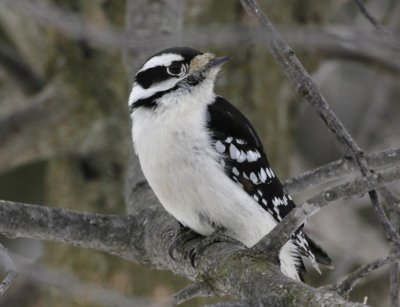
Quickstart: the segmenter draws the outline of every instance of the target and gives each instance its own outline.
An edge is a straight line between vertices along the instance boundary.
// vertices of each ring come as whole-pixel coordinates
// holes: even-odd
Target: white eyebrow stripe
[[[174,87],[175,85],[180,79],[173,78],[156,84],[153,86],[147,89],[145,89],[137,83],[135,82],[130,95],[129,100],[129,106],[130,106],[135,102],[141,99],[144,99],[150,97],[158,92],[164,91]]]
[[[180,55],[171,53],[166,53],[152,58],[143,65],[143,67],[139,70],[137,74],[148,69],[158,66],[168,66],[174,61],[181,61],[185,59]]]

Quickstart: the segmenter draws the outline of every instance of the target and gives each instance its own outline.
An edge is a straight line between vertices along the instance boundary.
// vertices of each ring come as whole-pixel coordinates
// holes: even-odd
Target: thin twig
[[[399,292],[400,282],[399,278],[400,272],[400,264],[398,261],[392,264],[391,263],[390,272],[390,301],[391,307],[398,307],[400,304],[400,297]]]
[[[5,278],[0,284],[0,297],[3,296],[15,279],[16,279],[17,275],[15,266],[13,261],[8,254],[7,250],[5,249],[3,245],[0,244],[0,263],[3,269],[6,273],[7,274]]]
[[[300,191],[304,191],[316,185],[345,176],[358,169],[356,164],[353,159],[343,158],[343,159],[335,161],[311,170],[305,172],[289,179],[284,182],[285,188],[291,193],[295,193]],[[370,166],[376,168],[391,166],[400,162],[400,148],[396,148],[370,154],[366,156],[367,161]]]
[[[398,260],[400,256],[400,254],[394,254],[383,258],[379,258],[373,261],[358,268],[346,276],[344,280],[336,285],[336,288],[339,293],[344,296],[347,297],[349,293],[352,289],[358,280],[364,277],[370,272],[379,268],[383,266],[394,262]]]
[[[17,276],[17,272],[15,271],[9,271],[4,279],[0,284],[0,297],[2,297],[7,290],[8,290],[11,285],[15,280]]]
[[[338,142],[348,155],[352,156],[356,162],[363,176],[367,176],[372,173],[369,168],[363,152],[342,123],[337,117],[328,104],[318,88],[296,56],[294,52],[286,43],[262,11],[256,0],[240,0],[250,16],[258,21],[264,31],[266,44],[277,62],[281,65],[287,77],[293,84],[300,95],[307,101],[308,101],[314,110],[330,130]],[[390,223],[378,198],[378,193],[374,190],[368,191],[368,193],[374,209],[386,236],[390,240],[395,239],[396,244],[400,245],[400,240],[399,235],[395,232],[393,233]]]
[[[381,24],[369,11],[362,0],[352,0],[359,9],[363,16],[374,26],[377,31],[391,38],[394,45],[397,51],[400,51],[400,46],[399,42],[395,39],[390,31],[389,31],[383,26]]]
[[[354,180],[334,187],[321,192],[310,198],[305,202],[291,211],[279,224],[258,243],[253,248],[263,250],[267,250],[277,254],[282,247],[297,229],[310,217],[326,205],[332,202],[348,198],[354,195],[363,195],[369,191],[377,188],[395,180],[400,180],[400,165],[387,170],[385,170],[378,174],[371,174],[365,177],[358,178]],[[400,238],[398,234],[391,224],[389,224],[391,240],[400,246]]]
[[[170,300],[172,306],[180,305],[181,304],[191,299],[202,296],[208,296],[212,295],[212,292],[205,284],[201,283],[192,283],[186,287],[177,292],[178,293],[173,294]]]
[[[41,24],[52,27],[72,38],[81,41],[85,41],[93,47],[100,48],[104,50],[121,50],[128,49],[136,52],[145,51],[146,54],[155,48],[170,45],[173,35],[164,34],[160,35],[133,35],[107,25],[99,26],[88,21],[79,15],[53,5],[45,4],[35,1],[24,1],[0,0],[0,4],[4,3],[8,7],[20,14],[25,15]],[[338,25],[326,27],[307,27],[307,29],[286,29],[285,36],[297,48],[311,52],[317,51],[328,57],[349,59],[358,61],[372,63],[388,71],[398,73],[400,72],[400,61],[393,55],[397,53],[388,38],[367,32],[361,29],[347,28]],[[224,28],[220,26],[216,27],[210,27],[199,29],[185,29],[181,41],[186,45],[192,45],[197,47],[224,46],[234,46],[254,43],[254,39],[259,36],[250,35],[247,27],[230,27]]]
[[[17,82],[25,93],[30,94],[34,94],[40,91],[44,86],[45,82],[29,65],[16,55],[16,52],[7,47],[6,46],[3,40],[0,45],[0,63],[7,71]]]
[[[353,1],[359,9],[364,16],[377,30],[382,31],[386,31],[382,25],[376,20],[368,10],[362,0],[353,0]]]
[[[400,228],[399,217],[400,198],[394,193],[385,187],[384,187],[379,190],[381,195],[385,200],[386,205],[389,212],[390,220],[395,230],[398,232]],[[392,307],[399,307],[400,303],[400,295],[399,290],[400,282],[399,278],[400,270],[400,262],[396,262],[390,265],[390,301]],[[392,242],[390,245],[390,254],[400,254],[400,248]]]
[[[67,273],[58,271],[56,269],[37,263],[31,263],[31,260],[25,257],[15,254],[13,255],[21,275],[31,281],[41,286],[51,287],[59,290],[60,294],[74,300],[81,299],[87,300],[102,306],[128,307],[133,306],[137,307],[152,306],[149,299],[134,298],[128,297],[124,295],[97,285],[82,281],[76,277]]]

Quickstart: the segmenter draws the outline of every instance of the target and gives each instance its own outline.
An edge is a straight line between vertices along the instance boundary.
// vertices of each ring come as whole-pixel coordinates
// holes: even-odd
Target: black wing
[[[257,134],[252,126],[245,116],[231,104],[221,97],[216,97],[216,101],[208,106],[209,115],[208,122],[208,127],[212,135],[216,151],[224,155],[224,159],[220,162],[224,167],[225,173],[251,196],[256,200],[258,204],[271,214],[278,223],[296,206],[291,197],[287,194],[280,181],[270,167],[267,157],[260,140]],[[330,259],[322,249],[312,241],[302,232],[300,227],[293,237],[295,244],[298,246],[300,253],[309,258],[313,262],[317,261],[326,265],[330,265]]]

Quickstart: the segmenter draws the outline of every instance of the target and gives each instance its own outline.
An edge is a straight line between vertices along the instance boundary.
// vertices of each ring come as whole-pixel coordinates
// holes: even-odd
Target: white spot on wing
[[[257,195],[253,195],[253,197],[258,203],[259,197]]]
[[[263,198],[262,199],[262,203],[265,205],[267,205],[267,201]]]
[[[256,183],[257,185],[258,179],[254,172],[251,172],[250,175],[250,179],[255,185]]]
[[[239,157],[240,153],[239,151],[234,144],[230,144],[229,151],[230,149],[230,154],[231,158],[236,160]]]
[[[215,144],[215,146],[216,150],[220,153],[224,153],[226,148],[226,147],[222,142],[218,141]]]
[[[232,137],[227,137],[225,141],[227,143],[231,143],[233,139]]]
[[[256,152],[249,150],[247,153],[247,158],[248,162],[253,162],[258,160],[258,156]]]
[[[275,177],[275,175],[271,168],[269,168],[270,172],[272,177]]]
[[[262,168],[260,172],[260,178],[261,182],[265,183],[264,182],[266,181],[267,177],[267,175],[264,169]]]
[[[245,141],[241,139],[236,139],[237,144],[244,145],[245,143]]]
[[[238,158],[237,157],[237,161],[241,163],[245,161],[246,159],[246,155],[244,151],[240,151],[240,154]]]
[[[239,172],[237,168],[235,167],[233,167],[232,169],[233,175],[234,173],[237,177],[239,174]]]
[[[267,176],[267,177],[272,178],[272,175],[269,169],[269,168],[264,169],[266,170]]]

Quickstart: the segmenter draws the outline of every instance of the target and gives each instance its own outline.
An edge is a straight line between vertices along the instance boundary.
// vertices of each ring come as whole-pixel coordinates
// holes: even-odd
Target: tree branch
[[[139,221],[129,216],[117,216],[85,213],[64,209],[56,209],[43,206],[25,204],[0,200],[0,232],[11,238],[15,238],[19,237],[65,243],[77,246],[96,249],[120,256],[128,260],[137,259],[142,259],[136,254],[140,251],[135,250],[137,237],[133,229],[137,229]]]
[[[370,272],[379,268],[383,266],[394,262],[398,260],[400,256],[400,254],[395,254],[384,258],[379,258],[367,264],[360,267],[354,271],[347,275],[347,277],[341,282],[336,285],[337,291],[343,296],[347,297],[349,293],[352,289],[358,280],[366,276]]]
[[[7,251],[0,243],[0,263],[3,269],[6,273],[6,276],[0,284],[0,296],[1,298],[14,281],[16,279],[17,275],[16,269],[13,261],[9,256]]]
[[[206,284],[202,283],[192,283],[178,292],[173,295],[170,300],[171,305],[174,306],[179,305],[193,298],[199,297],[202,296],[208,296],[212,295],[212,293]]]
[[[265,306],[282,307],[288,306],[287,305],[281,298],[274,296],[268,296],[270,297],[255,298],[249,299],[235,300],[237,301],[223,302],[214,304],[210,304],[203,306],[206,307],[240,307],[257,306],[261,307]]]
[[[129,307],[133,306],[137,307],[152,306],[149,300],[128,297],[111,290],[102,288],[97,285],[83,282],[74,276],[56,270],[37,263],[32,264],[22,257],[14,254],[18,268],[18,270],[22,276],[35,283],[43,286],[55,288],[59,290],[61,295],[74,299],[81,298],[95,303],[101,306]]]
[[[3,40],[0,45],[0,63],[7,71],[17,82],[24,92],[28,94],[34,94],[40,91],[45,85],[45,81],[26,63],[21,59],[5,45]]]
[[[387,170],[385,170],[378,174],[371,174],[365,177],[359,178],[349,182],[341,184],[317,194],[309,199],[301,205],[292,210],[281,222],[258,243],[253,248],[264,251],[266,250],[278,254],[283,245],[288,241],[293,233],[311,216],[317,212],[326,205],[332,202],[348,198],[355,195],[361,195],[388,183],[400,179],[400,165]],[[391,224],[389,223],[384,226],[389,228],[384,230],[391,235],[390,239],[400,247],[400,239],[398,234]]]
[[[154,267],[168,269],[176,273],[198,282],[205,282],[214,293],[223,293],[242,298],[250,298],[274,295],[283,299],[290,297],[289,306],[305,305],[310,306],[319,306],[323,304],[343,304],[343,306],[358,306],[348,302],[330,290],[324,289],[315,289],[284,276],[278,267],[267,258],[251,251],[245,253],[241,252],[242,247],[224,242],[212,245],[205,250],[198,258],[197,271],[192,268],[190,261],[181,254],[176,255],[176,261],[172,260],[166,252],[173,242],[173,233],[177,228],[177,222],[164,211],[158,203],[141,202],[137,201],[135,205],[136,211],[134,216],[113,216],[84,213],[63,209],[56,209],[31,205],[0,201],[0,232],[10,237],[22,237],[61,242],[83,247],[98,249],[124,258]],[[146,184],[135,188],[135,196],[140,199],[142,194],[148,193],[149,188]],[[185,246],[184,250],[191,249],[197,242],[192,241]],[[131,183],[130,187],[136,186]]]
[[[343,159],[332,162],[301,174],[287,180],[283,183],[285,187],[290,193],[294,193],[306,190],[312,187],[349,174],[358,169],[357,165],[353,159],[343,158]],[[395,149],[391,149],[371,154],[366,156],[367,161],[370,166],[376,168],[391,166],[400,162],[400,148]]]
[[[286,43],[268,19],[261,10],[256,0],[240,0],[243,5],[250,16],[257,21],[264,31],[266,44],[277,62],[281,65],[286,75],[298,92],[311,106],[328,128],[346,153],[352,156],[358,166],[362,175],[368,177],[371,173],[363,152],[342,123],[336,116],[323,96],[320,91],[298,59],[293,51]],[[371,189],[368,194],[376,214],[387,238],[394,241],[400,247],[400,237],[393,229],[379,201],[377,192]]]
[[[35,1],[23,1],[1,0],[0,2],[17,12],[25,15],[41,24],[50,26],[74,39],[87,42],[90,46],[110,50],[121,50],[128,49],[136,52],[153,50],[165,45],[170,45],[174,35],[167,34],[146,36],[124,32],[109,26],[99,26],[86,21],[82,17],[67,10],[58,8],[57,6],[40,3]],[[400,62],[392,45],[387,38],[360,30],[340,26],[324,27],[319,26],[305,29],[286,29],[284,33],[290,43],[303,50],[310,51],[318,51],[329,57],[350,59],[362,62],[373,63],[386,70],[396,73],[400,73]],[[254,35],[249,35],[248,29],[238,27],[222,28],[218,26],[205,28],[201,30],[193,29],[186,29],[182,36],[182,42],[187,45],[193,45],[198,47],[221,46],[236,46],[240,44],[254,43]]]
[[[384,198],[387,205],[387,210],[389,211],[390,217],[391,222],[396,231],[399,232],[399,216],[400,198],[391,191],[385,187],[380,189],[380,195]],[[400,264],[398,261],[390,266],[390,299],[392,307],[398,307],[400,303],[399,291],[400,281]],[[400,254],[400,248],[393,243],[391,243],[390,250],[390,254]]]

